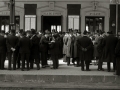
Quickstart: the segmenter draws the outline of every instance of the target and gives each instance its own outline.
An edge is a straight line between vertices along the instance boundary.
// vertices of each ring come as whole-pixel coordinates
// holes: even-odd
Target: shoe
[[[28,72],[30,69],[27,69]]]
[[[84,71],[84,69],[80,69],[83,71]]]
[[[24,71],[24,69],[21,69],[21,71]]]
[[[86,71],[92,71],[90,69],[86,69]]]
[[[47,68],[44,66],[42,66],[42,68]]]

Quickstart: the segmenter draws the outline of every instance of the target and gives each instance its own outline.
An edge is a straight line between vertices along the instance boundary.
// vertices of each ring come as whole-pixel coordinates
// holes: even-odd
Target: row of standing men
[[[6,55],[7,53],[8,61],[9,61],[8,65],[8,69],[11,70],[12,61],[11,58],[13,54],[13,68],[15,71],[16,67],[16,63],[18,63],[17,68],[20,68],[20,60],[22,60],[22,66],[21,70],[24,71],[25,67],[25,59],[27,62],[27,70],[32,69],[33,67],[34,61],[34,59],[38,70],[40,69],[40,58],[42,62],[41,63],[43,68],[44,68],[48,65],[47,63],[48,55],[48,51],[49,49],[49,54],[51,54],[51,58],[53,61],[53,67],[54,69],[58,68],[58,59],[64,55],[64,61],[67,61],[67,65],[70,65],[70,58],[74,59],[71,61],[74,63],[76,59],[77,61],[77,65],[78,67],[81,61],[81,70],[84,71],[84,63],[85,61],[87,71],[90,71],[89,66],[90,63],[94,56],[93,54],[99,53],[98,54],[98,56],[97,56],[99,60],[98,66],[98,70],[103,70],[102,65],[102,63],[106,61],[107,63],[107,68],[109,72],[111,70],[110,66],[110,62],[113,62],[114,70],[115,70],[117,75],[119,74],[120,70],[119,71],[119,66],[120,62],[119,61],[120,57],[119,52],[119,39],[113,35],[112,36],[112,32],[107,32],[108,35],[105,38],[105,34],[103,33],[99,36],[94,44],[88,35],[88,32],[86,31],[83,32],[83,36],[80,35],[80,33],[76,33],[70,32],[69,34],[67,33],[64,35],[54,34],[53,37],[49,37],[52,36],[49,32],[46,32],[45,35],[39,35],[38,33],[37,35],[35,30],[31,30],[31,34],[29,31],[26,33],[22,30],[15,36],[15,30],[11,30],[11,33],[5,39],[4,34],[4,33],[5,32],[1,31],[0,40],[0,68],[3,69],[4,69],[4,63]],[[95,50],[94,46],[98,47],[96,49],[97,52],[95,52]],[[30,66],[29,68],[29,64],[30,62]],[[63,49],[63,53],[62,51]],[[40,56],[41,54],[41,58]]]
[[[67,65],[70,65],[70,58],[72,58],[72,61],[73,65],[76,59],[77,61],[77,65],[78,67],[81,61],[81,70],[83,71],[85,70],[84,67],[86,63],[86,71],[90,71],[89,67],[91,60],[98,59],[98,71],[104,71],[104,69],[102,67],[103,62],[107,62],[107,71],[110,72],[111,70],[111,61],[113,64],[113,72],[114,70],[116,75],[120,75],[120,49],[119,45],[120,43],[120,39],[114,35],[113,35],[112,31],[108,31],[107,33],[102,32],[98,32],[97,36],[96,36],[95,40],[93,40],[93,36],[92,36],[86,31],[84,31],[82,37],[80,34],[77,36],[75,35],[71,32],[70,34],[66,33],[66,34],[63,38],[63,44],[64,42],[63,51],[64,57],[64,61],[67,61]]]

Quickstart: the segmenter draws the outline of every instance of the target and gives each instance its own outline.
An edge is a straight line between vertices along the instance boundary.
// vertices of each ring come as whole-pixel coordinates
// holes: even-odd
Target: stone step
[[[0,90],[120,90],[120,77],[118,76],[111,76],[95,75],[24,75],[14,74],[16,75],[8,74],[0,74]]]
[[[7,74],[0,74],[0,81],[3,82],[17,82],[15,83],[20,82],[24,82],[39,83],[120,83],[120,76],[108,76],[104,75],[106,76],[102,75],[28,75],[26,74],[27,75],[12,74],[14,75],[10,74],[11,75]]]

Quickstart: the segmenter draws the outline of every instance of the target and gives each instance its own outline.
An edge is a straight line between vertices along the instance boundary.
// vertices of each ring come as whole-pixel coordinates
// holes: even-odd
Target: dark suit
[[[86,70],[89,70],[89,64],[92,59],[91,52],[92,54],[93,44],[90,38],[86,36],[84,36],[78,40],[78,47],[81,52],[80,53],[81,67],[82,70],[84,70],[84,60],[86,64]],[[86,51],[82,50],[82,48],[86,48],[88,50]]]
[[[61,45],[60,47],[60,43],[57,39],[56,41],[50,44],[50,50],[51,58],[53,61],[53,68],[56,69],[58,68],[58,61],[60,53]]]
[[[34,35],[32,39],[31,37],[32,48],[31,46],[31,54],[30,58],[31,56],[30,63],[30,67],[33,68],[34,58],[35,60],[35,62],[37,66],[37,69],[40,69],[39,62],[40,64],[39,57],[40,59],[39,52],[39,39],[35,34],[35,37]]]
[[[48,39],[44,36],[42,36],[40,42],[40,48],[41,54],[42,66],[43,66],[47,65],[47,61],[48,53],[49,43],[50,43]]]
[[[8,58],[9,62],[8,69],[11,70],[11,63],[12,53],[13,55],[13,68],[15,71],[16,67],[17,55],[17,52],[15,50],[14,53],[11,49],[12,47],[16,49],[18,44],[18,37],[14,36],[16,35],[11,35],[9,36],[8,36],[6,41],[7,47]]]
[[[116,75],[120,75],[120,39],[119,39],[115,50],[116,58]]]
[[[22,70],[24,70],[25,66],[25,59],[27,62],[27,68],[29,71],[29,59],[30,55],[31,43],[30,39],[26,37],[24,37],[20,39],[19,42],[19,46],[20,48],[19,53],[21,54],[22,66]]]
[[[104,39],[104,41],[105,55],[105,59],[107,62],[107,67],[109,72],[110,70],[110,62],[113,62],[113,67],[115,71],[116,64],[115,66],[116,62],[115,59],[116,61],[115,54],[115,48],[117,44],[118,40],[118,38],[112,35],[110,35],[108,36]]]
[[[4,38],[5,37],[0,35],[0,69],[4,69],[4,63],[6,56],[6,39]]]

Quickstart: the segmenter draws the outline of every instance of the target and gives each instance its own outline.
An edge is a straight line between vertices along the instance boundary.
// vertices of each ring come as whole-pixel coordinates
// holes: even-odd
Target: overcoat
[[[7,51],[6,46],[6,38],[3,38],[5,37],[0,35],[0,53],[6,53],[6,49]]]
[[[19,44],[19,48],[20,46],[19,53],[21,53],[26,54],[24,53],[29,54],[30,54],[31,44],[31,42],[29,38],[27,37],[22,37],[21,39],[20,37]]]
[[[88,61],[92,60],[93,55],[92,57],[91,55],[93,54],[91,54],[93,51],[93,44],[90,38],[86,36],[84,36],[78,40],[78,47],[80,50],[81,51],[80,56],[80,60],[83,60]],[[82,48],[86,48],[87,50],[88,51],[83,51]]]
[[[116,74],[119,75],[120,75],[120,39],[119,39],[115,50],[116,58]]]
[[[113,35],[111,35],[107,36],[104,40],[104,44],[105,54],[105,61],[109,62],[113,62],[115,59],[115,48],[117,44],[118,40],[118,38]]]
[[[43,52],[48,52],[49,46],[50,41],[44,36],[42,36],[40,42],[40,51]]]
[[[71,36],[68,36],[67,47],[66,57],[71,57],[71,52],[70,54],[71,46]]]
[[[12,47],[16,49],[18,45],[19,40],[17,36],[13,35],[9,35],[6,40],[7,48],[7,52],[11,52],[11,49]]]
[[[67,47],[68,37],[65,35],[63,38],[63,54],[67,54]]]

